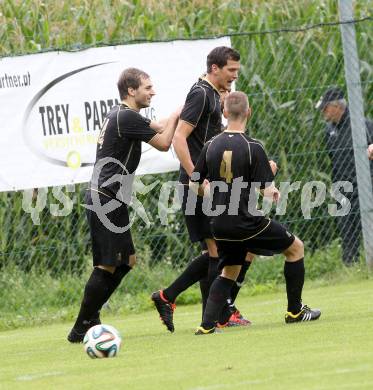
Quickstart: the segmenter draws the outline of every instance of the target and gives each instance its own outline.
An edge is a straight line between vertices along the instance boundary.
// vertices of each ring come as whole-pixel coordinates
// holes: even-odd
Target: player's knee
[[[136,264],[136,255],[134,254],[132,255],[130,255],[129,258],[128,264],[132,269]]]
[[[255,256],[255,255],[249,252],[246,254],[245,261],[248,262],[252,262],[254,260]]]
[[[235,281],[236,281],[241,269],[241,265],[236,265],[232,266],[225,266],[222,271],[221,276],[227,279],[229,279]]]
[[[298,238],[297,237],[295,238],[296,248],[297,254],[299,254],[299,258],[304,257],[304,245],[303,241],[302,241]]]
[[[284,255],[290,260],[297,260],[303,257],[304,257],[304,245],[302,241],[297,237],[295,237],[295,239],[291,246],[284,251]]]
[[[212,239],[205,239],[208,251],[210,257],[218,257],[218,254],[216,242]]]

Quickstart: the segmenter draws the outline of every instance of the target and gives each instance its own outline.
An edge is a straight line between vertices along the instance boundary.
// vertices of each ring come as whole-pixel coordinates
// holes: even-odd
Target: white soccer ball
[[[121,344],[121,338],[118,331],[113,327],[109,325],[101,324],[90,328],[85,335],[83,342],[84,349],[88,355],[92,358],[101,358],[114,357],[118,354]]]

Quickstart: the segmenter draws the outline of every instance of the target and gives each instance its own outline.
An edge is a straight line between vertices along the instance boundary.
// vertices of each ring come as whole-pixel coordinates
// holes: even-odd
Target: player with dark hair
[[[203,249],[201,255],[194,259],[174,282],[165,289],[153,293],[152,298],[163,322],[169,331],[174,332],[173,315],[177,296],[196,282],[200,281],[200,285],[202,297],[202,312],[206,303],[210,286],[218,274],[218,264],[219,260],[216,245],[210,230],[209,217],[205,215],[202,209],[202,197],[195,197],[193,193],[190,193],[188,183],[201,150],[206,142],[221,132],[222,124],[222,118],[220,95],[220,90],[229,91],[233,82],[237,79],[240,66],[240,54],[230,47],[221,46],[213,49],[207,56],[207,74],[193,85],[187,96],[174,137],[173,145],[181,164],[179,177],[182,203],[182,207],[190,239],[193,243],[200,242]],[[251,323],[246,320],[237,312],[236,318],[242,325]],[[222,321],[228,321],[232,314],[228,312]],[[235,290],[233,294],[238,295],[239,285]]]
[[[136,259],[134,246],[129,228],[130,223],[127,205],[130,200],[132,189],[132,180],[141,158],[141,143],[145,141],[160,151],[167,151],[170,147],[178,119],[179,113],[173,113],[165,123],[158,123],[142,116],[139,112],[142,108],[149,107],[152,98],[155,94],[151,80],[148,74],[136,68],[128,68],[121,73],[117,86],[121,100],[121,104],[112,108],[105,119],[99,136],[93,173],[89,188],[86,193],[87,215],[92,241],[93,263],[94,268],[86,284],[80,310],[75,323],[67,338],[72,343],[82,342],[86,331],[91,327],[100,323],[100,311],[102,306],[109,298],[119,285],[124,276],[130,271],[135,264]]]
[[[209,191],[211,199],[211,210],[214,214],[211,220],[211,227],[213,236],[217,243],[220,261],[219,268],[223,272],[212,282],[201,326],[196,330],[197,335],[214,333],[221,309],[230,295],[232,287],[244,263],[247,252],[258,253],[265,251],[273,254],[282,252],[286,257],[284,271],[288,302],[287,312],[284,319],[286,323],[315,320],[320,317],[321,311],[303,306],[301,298],[305,275],[303,243],[276,221],[267,219],[257,208],[257,198],[255,193],[258,189],[263,195],[277,201],[281,195],[273,183],[274,176],[267,156],[261,144],[244,134],[247,120],[252,116],[246,95],[241,92],[234,92],[225,97],[224,114],[228,120],[228,129],[205,144],[190,180],[191,188],[202,195],[205,190]]]

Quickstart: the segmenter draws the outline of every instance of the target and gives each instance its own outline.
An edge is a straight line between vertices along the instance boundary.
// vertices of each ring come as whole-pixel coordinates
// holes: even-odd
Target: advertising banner
[[[93,165],[95,161],[96,144],[100,129],[106,114],[119,100],[116,84],[121,71],[129,67],[135,67],[143,70],[151,76],[156,93],[149,108],[142,110],[141,114],[154,120],[166,117],[183,102],[191,86],[206,69],[206,56],[214,47],[223,45],[230,46],[230,39],[227,37],[219,39],[157,43],[148,43],[94,48],[76,52],[53,52],[0,59],[0,143],[1,147],[0,162],[0,191],[9,191],[86,182],[90,180]],[[166,153],[157,151],[149,145],[143,144],[141,162],[136,174],[167,172],[178,169],[179,163],[172,150]]]

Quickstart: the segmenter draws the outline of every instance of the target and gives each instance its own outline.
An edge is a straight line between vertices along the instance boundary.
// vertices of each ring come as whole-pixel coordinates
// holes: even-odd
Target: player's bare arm
[[[368,158],[371,160],[373,160],[373,144],[370,144],[367,149]]]
[[[148,143],[160,151],[168,151],[171,145],[179,117],[179,110],[170,115],[170,116],[167,120],[166,124],[162,128],[161,124],[153,121],[150,123],[150,127],[159,133],[155,135]]]
[[[163,132],[167,127],[167,125],[170,119],[170,117],[166,117],[168,118],[163,118],[157,121],[153,121],[150,123],[150,127],[158,133],[163,133]],[[181,106],[173,113],[175,114],[179,117],[183,106]]]
[[[158,133],[163,133],[167,125],[169,118],[163,118],[158,121],[153,121],[150,123],[150,127]]]
[[[194,165],[191,158],[187,142],[187,139],[192,132],[194,128],[192,125],[182,120],[180,120],[177,126],[173,140],[173,144],[175,151],[182,166],[190,177],[194,169]]]

